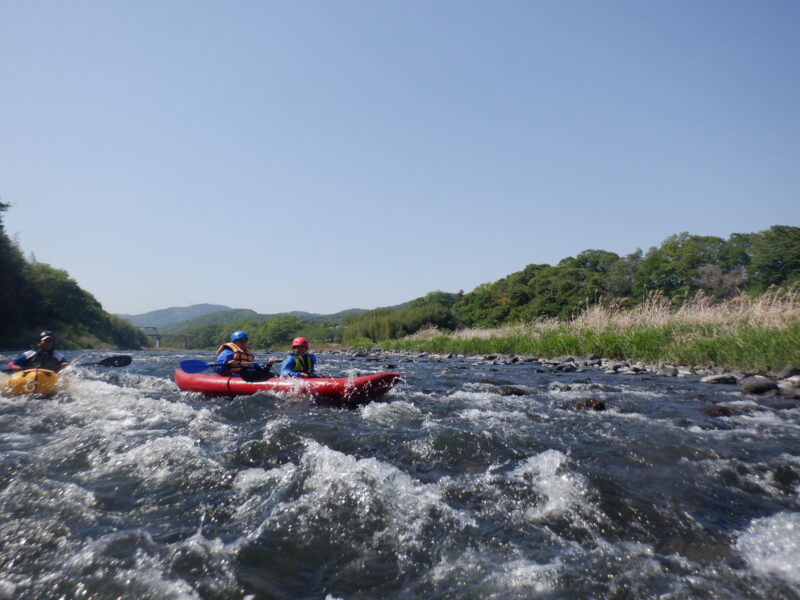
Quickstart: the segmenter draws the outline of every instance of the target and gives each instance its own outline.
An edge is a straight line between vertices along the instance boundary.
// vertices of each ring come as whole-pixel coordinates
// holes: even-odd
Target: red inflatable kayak
[[[247,382],[238,377],[232,377],[213,374],[189,374],[177,368],[174,372],[175,382],[180,390],[204,393],[208,395],[224,396],[250,395],[261,392],[281,393],[296,396],[308,396],[339,405],[353,405],[365,403],[382,395],[402,378],[398,373],[386,372],[346,378],[334,378],[324,377],[307,379],[292,377],[278,377],[260,382]]]

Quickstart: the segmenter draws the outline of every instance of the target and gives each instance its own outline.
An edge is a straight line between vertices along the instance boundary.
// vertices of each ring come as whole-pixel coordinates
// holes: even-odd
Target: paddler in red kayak
[[[54,335],[51,331],[45,330],[40,333],[38,342],[34,349],[25,352],[8,363],[8,368],[15,371],[37,368],[51,370],[57,372],[68,366],[68,362],[60,352],[55,351],[55,339]]]
[[[281,366],[280,373],[283,376],[300,377],[304,378],[317,377],[315,370],[315,366],[317,361],[316,357],[308,352],[309,344],[306,338],[298,337],[292,341],[292,353],[285,358]]]
[[[277,360],[271,357],[263,366],[255,361],[255,356],[248,350],[249,336],[245,331],[237,330],[230,335],[230,342],[221,345],[217,351],[217,357],[213,368],[216,373],[226,376],[241,376],[244,370],[247,381],[263,381],[275,376],[269,368]]]

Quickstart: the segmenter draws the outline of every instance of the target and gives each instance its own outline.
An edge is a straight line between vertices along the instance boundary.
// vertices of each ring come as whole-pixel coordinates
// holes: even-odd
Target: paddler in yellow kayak
[[[69,364],[64,355],[55,350],[55,339],[54,335],[51,331],[45,330],[39,336],[39,340],[34,349],[25,352],[21,354],[8,363],[8,369],[15,371],[19,371],[38,368],[45,369],[57,372],[65,368]]]
[[[23,353],[8,363],[8,369],[14,374],[0,382],[0,389],[7,395],[49,396],[57,392],[64,385],[59,379],[58,373],[70,364],[61,353],[55,350],[55,337],[51,331],[43,331],[39,336],[39,341],[33,349]]]

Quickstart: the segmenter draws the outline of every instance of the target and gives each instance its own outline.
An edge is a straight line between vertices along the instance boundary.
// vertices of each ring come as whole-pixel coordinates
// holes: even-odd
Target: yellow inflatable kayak
[[[4,379],[0,385],[0,389],[4,394],[9,396],[28,395],[47,396],[55,394],[63,388],[63,380],[60,380],[59,374],[53,371],[45,369],[28,369],[16,372]]]

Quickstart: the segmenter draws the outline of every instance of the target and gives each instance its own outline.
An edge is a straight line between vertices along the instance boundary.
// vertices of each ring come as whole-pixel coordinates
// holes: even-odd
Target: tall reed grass
[[[543,319],[534,322],[487,329],[466,329],[448,333],[433,329],[426,329],[406,338],[382,343],[383,348],[466,354],[504,353],[536,356],[593,355],[614,359],[697,366],[715,366],[761,372],[775,371],[788,364],[800,365],[800,289],[772,290],[756,298],[743,294],[722,303],[699,294],[686,300],[676,310],[670,300],[658,294],[650,295],[643,304],[625,311],[618,305],[593,305],[571,320]]]

